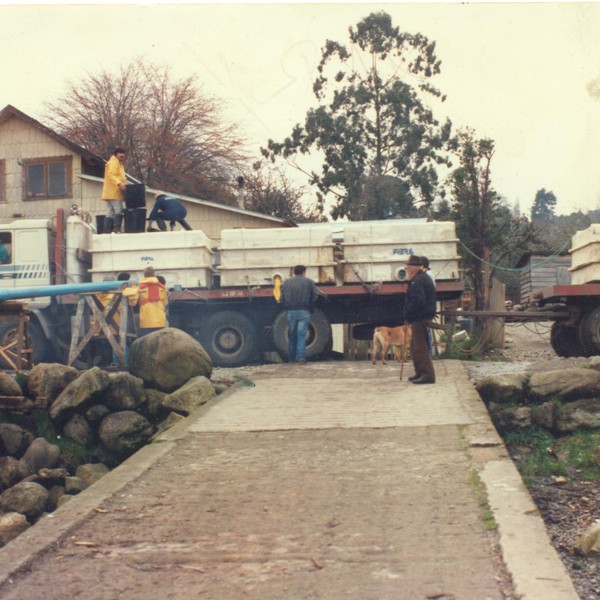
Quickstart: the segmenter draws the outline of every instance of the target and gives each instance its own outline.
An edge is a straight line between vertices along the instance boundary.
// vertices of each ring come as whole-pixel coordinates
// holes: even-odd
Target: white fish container
[[[343,246],[344,273],[343,278],[344,283],[402,281],[406,279],[405,263],[412,254],[429,258],[431,271],[436,281],[460,279],[455,226],[454,222],[427,222],[423,219],[409,219],[355,223],[345,228]]]
[[[155,268],[157,274],[164,277],[169,289],[177,285],[185,289],[194,288],[211,288],[213,275],[211,241],[202,230],[180,230],[169,232],[153,232],[122,234],[109,234],[93,235],[91,248],[93,267],[90,271],[92,275],[92,281],[102,281],[108,277],[115,279],[120,272],[129,272],[133,278],[141,278],[145,268],[151,266]]]
[[[570,251],[571,257],[571,284],[576,285],[600,281],[600,224],[593,224],[585,230],[577,232],[572,239],[572,246]]]
[[[280,275],[283,280],[293,275],[293,266],[300,264],[307,266],[306,275],[318,283],[333,283],[335,279],[334,245],[331,240],[331,229],[326,227],[301,227],[295,228],[260,229],[243,229],[223,230],[221,234],[220,257],[221,287],[271,285],[275,276]]]

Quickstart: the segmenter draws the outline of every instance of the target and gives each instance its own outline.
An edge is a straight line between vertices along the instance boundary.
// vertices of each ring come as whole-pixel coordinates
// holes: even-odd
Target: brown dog
[[[381,360],[382,364],[387,364],[385,358],[389,347],[392,346],[394,350],[398,349],[398,354],[395,353],[398,362],[400,362],[402,356],[406,357],[410,348],[411,336],[411,328],[407,325],[396,327],[379,327],[375,328],[373,336],[373,343],[371,351],[371,356],[372,364],[376,364],[376,358],[379,345],[381,348]]]

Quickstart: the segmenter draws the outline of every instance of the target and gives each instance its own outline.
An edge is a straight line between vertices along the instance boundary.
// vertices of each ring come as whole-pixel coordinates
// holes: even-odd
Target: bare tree
[[[246,174],[243,179],[244,195],[244,204],[245,208],[298,223],[327,221],[320,206],[305,207],[302,203],[302,198],[305,193],[305,188],[294,185],[279,168],[270,168],[264,165],[262,161],[257,161],[253,166],[252,172]]]
[[[127,172],[153,187],[227,203],[235,203],[229,184],[238,172],[246,156],[235,126],[225,124],[222,119],[218,101],[199,91],[195,75],[181,80],[172,80],[166,67],[160,68],[138,59],[115,72],[88,73],[81,81],[69,83],[66,94],[57,101],[47,104],[48,119],[61,134],[97,155],[108,157],[117,144],[127,149]]]

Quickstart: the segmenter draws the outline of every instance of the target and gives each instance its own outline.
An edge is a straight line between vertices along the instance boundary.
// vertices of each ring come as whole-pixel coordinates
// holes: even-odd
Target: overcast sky
[[[227,118],[237,123],[255,151],[270,138],[281,141],[316,103],[312,91],[320,50],[326,39],[347,43],[347,29],[372,12],[384,10],[403,31],[423,34],[436,41],[438,58],[442,60],[442,74],[435,82],[448,97],[446,104],[433,106],[437,117],[449,116],[456,127],[472,126],[479,137],[493,138],[497,147],[491,170],[495,189],[526,213],[540,187],[554,192],[558,199],[557,213],[600,208],[600,102],[587,91],[590,83],[600,78],[600,3],[465,4],[452,3],[318,4],[254,4],[36,5],[0,5],[0,108],[9,103],[43,122],[45,101],[54,101],[64,93],[67,80],[79,80],[87,71],[112,70],[140,56],[171,69],[177,78],[196,74],[208,93],[223,100]]]

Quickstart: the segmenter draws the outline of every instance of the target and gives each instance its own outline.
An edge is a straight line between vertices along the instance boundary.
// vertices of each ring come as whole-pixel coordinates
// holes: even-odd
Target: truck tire
[[[215,366],[226,367],[234,367],[248,363],[256,354],[258,346],[258,339],[257,330],[249,318],[239,312],[231,311],[222,311],[209,317],[199,336],[199,340],[213,361]]]
[[[331,350],[332,338],[331,326],[329,321],[322,311],[318,309],[314,309],[312,313],[307,335],[306,354],[306,360],[314,359]],[[288,354],[288,338],[287,313],[284,311],[277,316],[272,327],[272,333],[274,345],[283,358],[287,360]]]
[[[554,322],[551,328],[550,337],[550,343],[557,356],[565,358],[584,356],[589,356],[580,342],[577,328],[574,326],[570,326],[560,322]]]
[[[34,365],[48,360],[50,355],[51,343],[46,338],[40,326],[33,321],[29,321],[29,333],[31,342],[32,350],[31,358]],[[14,341],[18,334],[18,322],[14,321],[9,321],[0,324],[0,346],[4,347]],[[7,369],[12,369],[12,366],[0,356],[0,368]]]
[[[590,356],[600,354],[600,305],[585,313],[579,322],[577,339],[584,353],[579,356]]]

